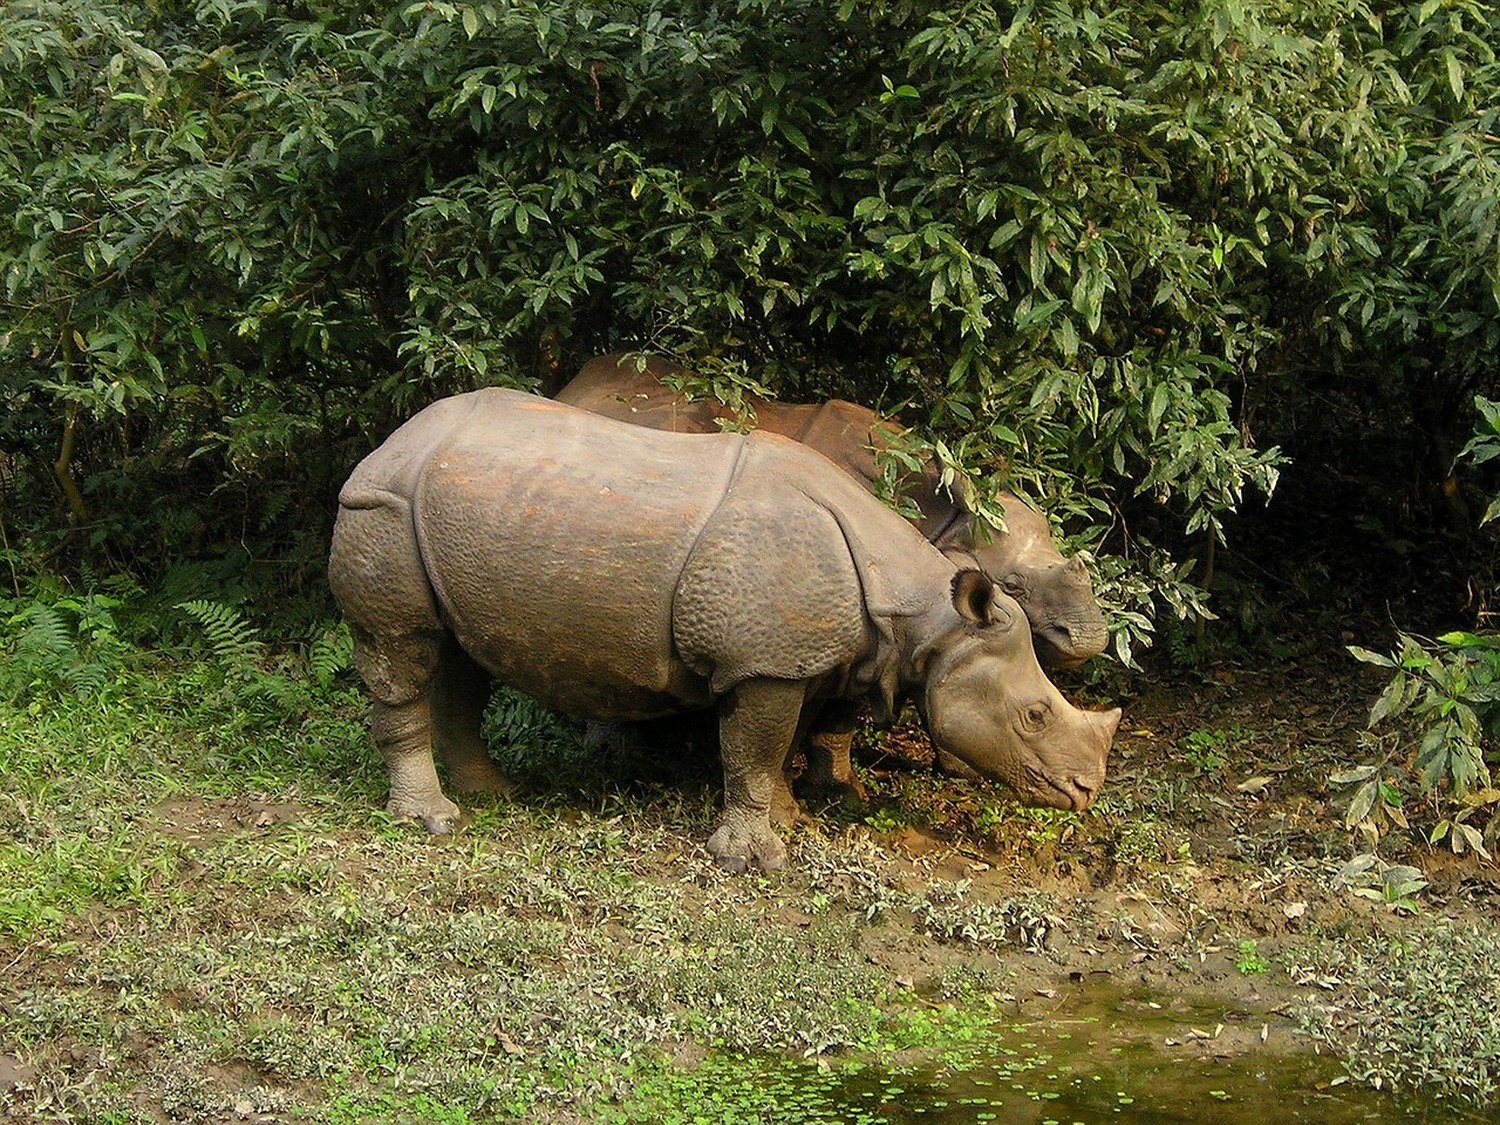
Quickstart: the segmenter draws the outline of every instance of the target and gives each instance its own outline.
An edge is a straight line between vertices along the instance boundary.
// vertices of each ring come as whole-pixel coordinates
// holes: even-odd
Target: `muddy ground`
[[[1049,1002],[1087,981],[1105,976],[1162,997],[1182,994],[1223,999],[1229,1019],[1217,1042],[1196,1041],[1202,1051],[1264,1041],[1263,1028],[1295,1029],[1288,1017],[1306,1006],[1309,989],[1333,990],[1334,982],[1311,965],[1298,972],[1297,959],[1319,942],[1387,938],[1422,932],[1440,918],[1472,931],[1500,915],[1500,865],[1425,842],[1437,812],[1418,803],[1405,830],[1386,822],[1378,836],[1344,823],[1354,786],[1329,780],[1374,759],[1365,721],[1384,680],[1332,657],[1280,669],[1252,669],[1225,662],[1174,682],[1142,682],[1140,694],[1118,698],[1126,710],[1110,760],[1110,793],[1094,816],[1039,815],[1011,809],[1014,819],[992,823],[953,783],[941,784],[918,806],[915,779],[928,756],[919,730],[907,727],[868,743],[861,754],[875,809],[847,831],[869,832],[918,879],[966,880],[996,901],[1042,891],[1053,917],[1044,942],[1006,963],[1025,967],[1016,994]],[[916,981],[934,972],[934,950],[899,948],[871,952]],[[1426,885],[1406,896],[1384,872],[1416,867]],[[1394,779],[1403,771],[1399,752],[1387,768]],[[913,823],[879,830],[906,815]]]

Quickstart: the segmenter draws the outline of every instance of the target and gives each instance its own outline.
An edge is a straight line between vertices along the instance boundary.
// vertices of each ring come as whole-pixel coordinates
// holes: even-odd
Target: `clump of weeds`
[[[1493,922],[1461,927],[1446,921],[1429,921],[1400,936],[1368,937],[1355,943],[1322,946],[1292,969],[1299,981],[1321,987],[1320,1001],[1306,1009],[1301,1018],[1305,1031],[1337,1052],[1350,1076],[1379,1088],[1427,1089],[1441,1096],[1481,1106],[1493,1105],[1500,1092],[1500,929]]]

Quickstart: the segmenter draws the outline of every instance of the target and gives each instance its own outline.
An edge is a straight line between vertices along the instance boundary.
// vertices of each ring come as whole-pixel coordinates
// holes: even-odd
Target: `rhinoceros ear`
[[[958,613],[968,621],[978,625],[997,625],[1008,626],[1012,621],[1012,615],[996,601],[996,588],[994,583],[984,572],[974,569],[962,569],[955,574],[952,585],[953,604]]]

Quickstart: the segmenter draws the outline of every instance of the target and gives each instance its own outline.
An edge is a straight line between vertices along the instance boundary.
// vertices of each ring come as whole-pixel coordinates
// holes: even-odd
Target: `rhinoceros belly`
[[[685,562],[732,476],[742,442],[732,438],[665,435],[556,406],[548,401],[510,391],[478,391],[474,411],[433,450],[416,491],[414,510],[423,562],[449,626],[465,650],[500,680],[563,710],[590,718],[638,719],[705,704],[709,685],[677,659],[672,642],[672,601]]]

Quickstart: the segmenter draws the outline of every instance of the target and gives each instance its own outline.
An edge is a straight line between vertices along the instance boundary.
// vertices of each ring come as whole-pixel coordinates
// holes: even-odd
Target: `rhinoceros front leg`
[[[785,866],[786,848],[771,826],[770,814],[780,788],[786,788],[781,769],[795,734],[807,687],[800,681],[760,679],[739,684],[720,704],[720,743],[725,781],[725,808],[721,823],[708,842],[708,849],[719,863],[735,873],[753,864],[768,872]]]

